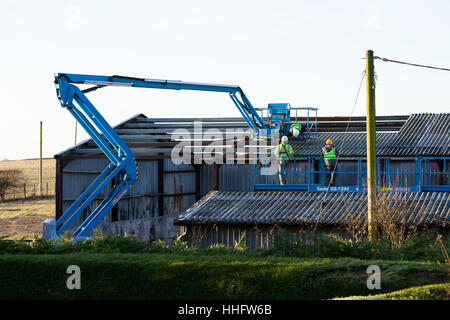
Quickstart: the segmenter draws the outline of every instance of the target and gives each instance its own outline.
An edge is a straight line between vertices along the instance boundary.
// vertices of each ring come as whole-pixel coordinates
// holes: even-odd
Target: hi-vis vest
[[[281,144],[277,147],[275,154],[278,157],[280,157],[284,159],[293,156],[293,151],[292,147],[288,144],[285,145]]]
[[[295,123],[291,125],[289,130],[292,135],[294,135],[294,129],[298,129],[300,135],[301,133],[301,124],[297,123]]]
[[[327,150],[324,148],[322,149],[324,157],[324,159],[336,159],[336,151],[334,147],[329,151],[325,151]]]

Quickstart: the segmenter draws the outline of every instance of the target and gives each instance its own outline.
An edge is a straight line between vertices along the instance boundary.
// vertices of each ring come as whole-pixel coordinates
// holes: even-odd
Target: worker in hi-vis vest
[[[326,142],[326,144],[322,149],[325,165],[327,172],[327,184],[328,186],[332,186],[335,184],[336,176],[337,161],[338,153],[336,149],[333,145],[332,139],[331,141],[329,138]]]
[[[288,144],[288,140],[287,136],[283,136],[281,142],[277,147],[275,151],[275,156],[279,158],[279,171],[278,171],[280,183],[282,185],[286,184],[286,173],[285,171],[289,160],[290,159],[288,158],[293,156],[293,147]]]
[[[290,128],[289,132],[292,136],[297,137],[304,134],[306,131],[306,127],[301,125],[300,123],[294,123],[290,125]]]

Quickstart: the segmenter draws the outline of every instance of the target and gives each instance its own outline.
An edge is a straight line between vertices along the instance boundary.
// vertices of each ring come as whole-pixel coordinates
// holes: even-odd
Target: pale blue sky
[[[60,107],[55,94],[53,74],[60,72],[110,75],[114,74],[165,79],[241,85],[255,107],[264,107],[270,102],[288,102],[295,106],[314,106],[319,108],[319,115],[350,115],[363,68],[365,50],[372,49],[377,56],[450,68],[450,1],[164,1],[41,1],[1,0],[0,5],[1,77],[0,160],[39,157],[39,120],[44,121],[44,156],[50,157],[74,144],[74,120],[68,112]],[[112,125],[142,112],[150,117],[240,116],[226,94],[179,91],[165,91],[125,88],[105,88],[89,95],[90,99]],[[377,115],[404,114],[424,112],[450,112],[450,72],[415,68],[376,61],[377,80]],[[365,93],[363,89],[354,115],[365,115]],[[87,137],[80,133],[79,140]]]

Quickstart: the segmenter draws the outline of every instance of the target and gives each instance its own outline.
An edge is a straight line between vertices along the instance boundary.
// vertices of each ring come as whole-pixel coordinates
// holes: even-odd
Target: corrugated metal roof
[[[398,132],[377,132],[376,137],[377,156],[450,156],[450,114],[412,114]],[[338,150],[341,156],[366,156],[366,132],[331,132],[329,133],[318,133],[316,138],[310,139],[300,142],[291,142],[295,155],[304,156],[321,156],[321,148],[327,139],[331,139]]]
[[[292,141],[291,144],[294,150],[294,154],[298,156],[322,156],[322,148],[327,140],[332,139],[334,146],[336,146],[340,156],[366,156],[366,132],[342,132],[336,133],[332,132],[330,133],[318,133],[316,138],[307,139],[300,142]],[[396,133],[388,132],[377,132],[376,135],[377,151],[377,155],[381,156],[389,154],[382,152],[385,150],[385,146],[395,137]]]
[[[176,224],[186,225],[191,224],[261,224],[296,225],[316,223],[321,224],[337,224],[365,218],[367,205],[367,193],[334,193],[290,192],[224,192],[212,191],[195,204],[180,217],[175,220]],[[438,225],[450,223],[450,193],[440,192],[405,193],[390,193],[386,192],[380,194],[379,203],[383,203],[390,212],[399,212],[411,223]]]
[[[450,114],[414,114],[408,117],[404,116],[377,117],[377,155],[382,156],[450,156]],[[178,118],[174,119],[164,118],[148,118],[141,114],[126,120],[115,127],[116,131],[138,157],[170,155],[173,147],[180,143],[180,141],[174,141],[171,134],[177,129],[184,129],[186,133],[191,133],[190,138],[201,138],[201,145],[205,146],[211,143],[215,137],[209,136],[193,136],[194,121],[202,121],[202,130],[216,129],[223,133],[228,129],[234,129],[235,131],[246,132],[246,136],[250,136],[250,130],[242,118]],[[349,122],[347,117],[318,117],[318,132],[315,138],[290,141],[296,156],[320,156],[322,146],[327,139],[332,139],[338,149],[341,156],[366,156],[366,133],[362,131],[364,127],[364,117],[355,117]],[[71,148],[56,155],[55,158],[74,158],[103,156],[101,152],[92,140],[86,140]],[[253,148],[245,148],[245,153],[235,149],[228,139],[225,144],[231,147],[224,150],[225,154],[232,153],[235,157],[242,158],[254,157],[250,150],[257,151]],[[244,138],[230,140],[244,141]],[[193,141],[187,143],[193,146]]]
[[[429,155],[450,155],[450,113],[442,114],[430,114],[415,114],[410,117],[399,131],[385,144],[381,150],[384,154],[395,155],[408,155],[412,156]]]

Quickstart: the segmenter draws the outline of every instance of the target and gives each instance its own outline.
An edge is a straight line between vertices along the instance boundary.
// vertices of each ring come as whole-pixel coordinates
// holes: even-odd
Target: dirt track
[[[55,207],[54,202],[54,198],[29,198],[31,199],[0,202],[0,235],[16,234],[20,237],[21,235],[38,234],[42,234],[42,222],[47,219],[54,218],[55,214],[54,213]]]
[[[31,233],[42,234],[42,222],[49,217],[39,216],[27,216],[29,217],[14,218],[0,219],[0,235],[3,235],[15,233],[27,233],[27,234]]]

